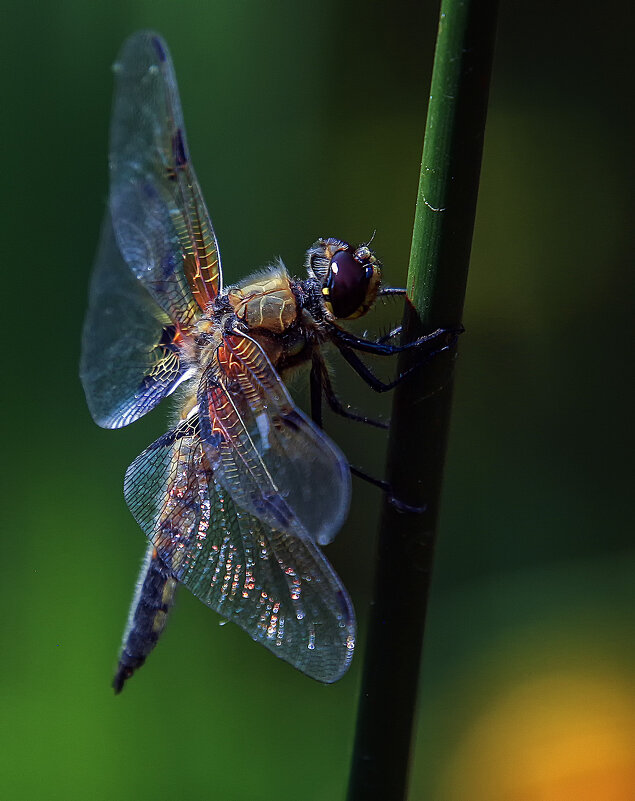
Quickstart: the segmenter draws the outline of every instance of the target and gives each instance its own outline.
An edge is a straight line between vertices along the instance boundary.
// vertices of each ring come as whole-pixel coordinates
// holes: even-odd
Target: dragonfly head
[[[377,295],[381,280],[381,264],[366,243],[355,248],[345,241],[333,238],[320,239],[308,249],[306,259],[306,267],[310,276],[317,279],[322,285],[322,298],[328,312],[338,319],[354,319],[363,315],[370,309]]]

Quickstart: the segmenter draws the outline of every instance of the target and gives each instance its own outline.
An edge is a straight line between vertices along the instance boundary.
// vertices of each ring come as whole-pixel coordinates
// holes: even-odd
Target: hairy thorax
[[[227,298],[238,320],[245,325],[248,330],[253,331],[260,329],[275,334],[281,334],[296,322],[298,315],[298,303],[292,288],[292,283],[284,267],[280,264],[252,276],[228,290]]]
[[[283,375],[292,369],[310,360],[313,350],[321,342],[320,325],[306,307],[315,305],[307,293],[306,282],[292,280],[282,263],[278,261],[276,265],[261,271],[228,288],[202,316],[196,323],[185,357],[200,375],[213,357],[223,340],[223,335],[233,330],[245,334],[258,342],[277,371]]]

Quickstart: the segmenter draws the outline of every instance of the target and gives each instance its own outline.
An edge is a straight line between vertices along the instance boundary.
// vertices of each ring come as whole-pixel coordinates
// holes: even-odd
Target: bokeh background
[[[354,598],[362,632],[351,672],[335,686],[320,686],[284,665],[182,590],[161,645],[119,698],[109,686],[145,540],[123,504],[122,477],[129,462],[166,427],[163,407],[123,432],[101,431],[90,420],[76,373],[88,280],[107,191],[107,135],[112,86],[110,67],[125,36],[141,27],[154,27],[167,38],[176,65],[193,158],[220,241],[228,282],[279,255],[299,271],[305,249],[319,234],[374,241],[390,284],[405,279],[438,8],[434,2],[260,2],[26,1],[1,5],[3,334],[2,643],[0,666],[0,795],[7,799],[304,799],[344,799],[353,738],[380,497],[371,487],[356,482],[349,521],[327,553]],[[422,672],[411,798],[447,801],[624,801],[635,797],[635,743],[632,484],[633,185],[632,27],[627,0],[610,6],[522,1],[502,4],[479,204],[460,355],[441,529]],[[355,464],[383,473],[384,435],[330,419],[327,427]],[[338,364],[339,391],[358,408],[388,415],[388,407]],[[398,305],[381,310],[367,325],[378,328],[400,318]]]

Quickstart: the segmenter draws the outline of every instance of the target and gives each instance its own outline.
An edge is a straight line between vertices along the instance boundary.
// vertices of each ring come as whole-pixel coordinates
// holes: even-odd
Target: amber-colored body
[[[329,317],[320,298],[320,289],[314,280],[302,281],[291,279],[282,262],[255,274],[232,286],[207,307],[195,326],[191,336],[182,345],[182,358],[193,366],[196,378],[213,358],[220,359],[224,357],[222,343],[225,332],[242,330],[261,347],[277,373],[283,375],[291,369],[310,360],[314,351],[328,336],[320,317]],[[308,308],[317,304],[319,315],[313,316]],[[186,403],[182,413],[184,418],[189,413],[191,405]]]
[[[228,290],[227,299],[239,321],[250,331],[261,329],[274,334],[281,334],[297,321],[298,311],[298,304],[292,288],[292,282],[281,264],[278,269],[277,267],[250,278]]]
[[[368,243],[356,247],[336,238],[319,238],[306,253],[307,278],[291,279],[281,261],[225,289],[218,244],[189,156],[173,67],[165,42],[153,32],[138,32],[125,43],[118,59],[110,141],[110,196],[96,260],[84,333],[80,371],[92,417],[104,428],[121,428],[140,418],[180,387],[177,423],[141,453],[126,471],[123,496],[150,543],[129,617],[114,685],[118,692],[158,641],[178,583],[187,587],[208,606],[235,623],[274,654],[321,682],[334,682],[346,672],[356,642],[354,611],[346,589],[319,548],[332,540],[348,515],[352,476],[346,458],[322,431],[322,401],[342,417],[373,423],[342,405],[332,388],[321,347],[329,342],[373,390],[386,391],[400,379],[384,385],[365,365],[356,352],[389,355],[403,349],[384,340],[372,341],[354,336],[339,324],[364,314],[379,294],[403,294],[403,290],[380,289],[381,268]],[[282,380],[294,367],[309,362],[310,416],[297,409]],[[418,347],[424,339],[402,347]]]

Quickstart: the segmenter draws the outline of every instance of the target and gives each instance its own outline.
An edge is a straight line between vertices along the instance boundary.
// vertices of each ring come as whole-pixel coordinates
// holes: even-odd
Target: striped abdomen
[[[165,626],[169,610],[173,604],[177,583],[168,569],[158,556],[156,549],[150,545],[143,563],[132,604],[124,637],[117,670],[113,683],[116,694],[121,691],[125,683],[144,662],[148,655],[155,646]]]

